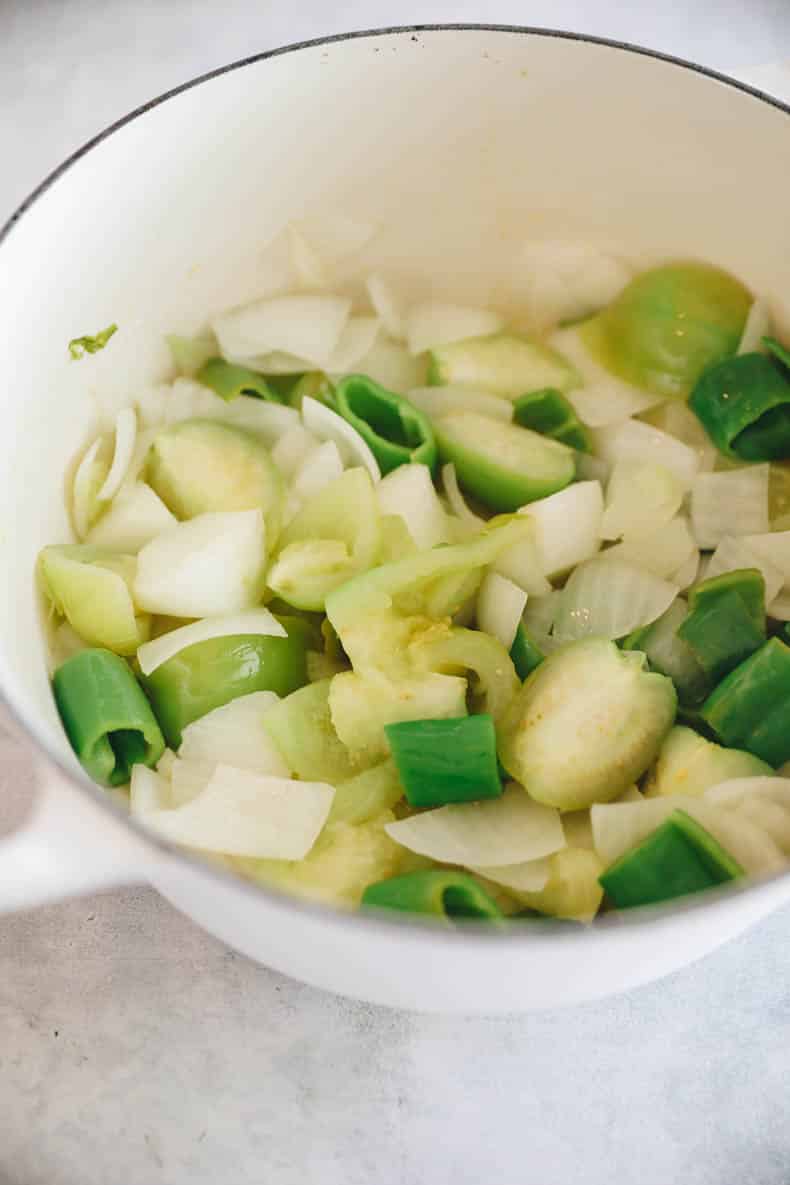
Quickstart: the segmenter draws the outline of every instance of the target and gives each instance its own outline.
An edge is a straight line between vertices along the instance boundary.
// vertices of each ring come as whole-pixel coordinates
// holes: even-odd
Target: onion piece
[[[783,585],[784,579],[782,574],[773,564],[757,555],[746,543],[743,538],[734,538],[725,536],[709,559],[703,576],[707,580],[723,573],[746,568],[756,568],[760,570],[765,582],[765,596],[766,604],[770,604],[775,599]]]
[[[594,480],[573,483],[549,497],[530,503],[518,512],[529,517],[535,522],[538,553],[543,572],[550,578],[560,575],[594,555],[600,549],[604,499],[600,483]]]
[[[399,466],[382,479],[375,488],[380,512],[384,515],[398,515],[404,520],[412,538],[420,550],[427,550],[449,541],[449,534],[447,516],[434,487],[428,466],[417,463]]]
[[[436,347],[471,338],[489,335],[500,331],[504,325],[502,318],[490,310],[440,302],[426,302],[412,307],[406,314],[405,323],[407,343],[411,353],[415,355]]]
[[[767,776],[761,776],[734,778],[707,788],[703,795],[707,800],[719,805],[735,806],[755,795],[761,796],[790,808],[790,779],[780,776]]]
[[[560,644],[554,637],[552,633],[556,616],[560,609],[562,594],[562,590],[553,590],[542,596],[534,596],[530,594],[523,616],[523,624],[539,649],[545,653],[549,653]]]
[[[626,536],[637,538],[665,526],[679,510],[683,500],[683,487],[673,472],[662,465],[633,459],[620,459],[614,465],[606,489],[606,504],[601,525],[601,536],[608,541]]]
[[[193,418],[220,419],[255,432],[269,446],[276,442],[282,434],[301,422],[297,409],[243,395],[229,403],[222,399],[208,388],[188,379],[177,379],[170,388],[165,388],[163,418],[164,422],[169,425]]]
[[[509,652],[512,646],[527,602],[527,593],[515,583],[491,570],[484,577],[477,595],[476,616],[478,629],[498,639]]]
[[[739,345],[736,352],[738,355],[755,352],[760,349],[762,338],[771,333],[771,317],[769,307],[763,299],[758,297],[752,304],[749,310]]]
[[[328,440],[307,454],[293,478],[283,518],[288,522],[304,500],[319,492],[343,473],[343,463],[337,446],[334,441]]]
[[[509,424],[513,417],[513,402],[470,387],[457,384],[449,384],[441,387],[422,387],[413,389],[408,392],[408,400],[432,419],[457,411],[471,411]]]
[[[132,816],[139,817],[167,808],[170,802],[168,779],[139,762],[132,765],[130,785],[130,812]]]
[[[105,480],[110,467],[109,438],[101,435],[89,447],[76,469],[72,485],[72,515],[75,532],[80,539],[84,539],[99,512],[97,495]]]
[[[616,640],[658,619],[671,605],[678,593],[677,586],[624,562],[599,557],[578,566],[570,576],[563,590],[554,625],[554,636],[563,642],[592,636]]]
[[[201,760],[192,760],[176,757],[171,767],[170,774],[170,807],[180,807],[191,801],[206,788],[216,770],[216,762]]]
[[[302,404],[302,415],[304,426],[322,440],[331,440],[336,444],[343,462],[347,466],[361,465],[367,470],[374,483],[380,481],[381,473],[376,459],[367,443],[353,427],[337,413],[323,404],[309,397],[305,397]]]
[[[358,361],[356,369],[358,373],[363,374],[377,382],[386,389],[405,396],[410,390],[425,381],[426,369],[425,359],[413,357],[404,345],[379,334],[367,354]]]
[[[312,293],[282,295],[254,302],[220,315],[212,323],[223,356],[232,360],[242,358],[248,359],[278,351],[306,359],[321,369],[325,367],[338,343],[351,311],[351,300],[345,297]]]
[[[790,621],[790,591],[782,591],[767,604],[767,615],[775,620],[784,621]]]
[[[531,322],[541,326],[565,320],[576,320],[609,304],[627,284],[631,277],[631,271],[622,260],[588,243],[560,240],[536,240],[527,242],[517,256],[519,273],[518,296]]]
[[[520,892],[540,892],[548,882],[550,871],[550,863],[547,857],[521,863],[499,867],[484,866],[471,866],[470,871],[483,877],[502,887]]]
[[[700,554],[695,548],[686,561],[673,573],[671,573],[669,578],[683,591],[687,590],[692,585],[702,578],[700,574]]]
[[[137,657],[142,673],[147,676],[186,647],[211,639],[230,636],[257,635],[283,638],[287,636],[286,630],[269,610],[261,607],[244,612],[213,617],[194,622],[163,634],[138,648]]]
[[[390,283],[379,273],[373,273],[367,277],[366,287],[371,304],[376,314],[380,319],[385,332],[396,341],[403,341],[405,337],[405,329],[404,318],[400,303]]]
[[[781,573],[785,585],[790,585],[790,530],[785,531],[775,531],[759,534],[747,535],[743,537],[743,542],[760,560],[765,562]]]
[[[381,323],[377,316],[353,316],[348,319],[336,346],[325,367],[330,376],[340,376],[354,371],[360,361],[366,357],[372,349],[378,336]]]
[[[271,459],[286,479],[292,479],[309,455],[319,447],[319,440],[311,433],[306,430],[301,424],[297,424],[282,435],[271,450]]]
[[[427,811],[386,825],[385,829],[393,840],[410,850],[441,862],[466,866],[495,867],[517,864],[547,856],[566,846],[559,811],[534,802],[520,785],[510,783],[500,798],[471,803],[454,804]]]
[[[177,520],[164,503],[150,486],[140,481],[119,490],[109,508],[87,534],[86,543],[128,554],[135,554],[147,543],[161,533],[177,525]]]
[[[693,532],[699,546],[704,549],[715,548],[725,537],[766,534],[770,531],[769,512],[769,464],[761,464],[720,472],[698,474],[691,491],[691,519]]]
[[[265,564],[265,528],[262,512],[258,509],[238,511],[205,513],[172,527],[147,543],[139,552],[133,588],[134,601],[139,608],[162,615],[186,618],[200,618],[232,613],[251,608],[261,599]]]
[[[686,518],[682,515],[678,515],[657,529],[644,534],[631,536],[602,553],[602,558],[619,560],[650,572],[657,576],[668,579],[682,588],[693,582],[697,570],[698,552]],[[675,574],[682,575],[684,580],[677,579]]]
[[[619,460],[630,460],[662,465],[671,471],[683,485],[684,490],[691,487],[700,469],[700,460],[696,451],[679,440],[641,420],[629,419],[618,425],[593,430],[592,435],[595,453],[612,467]]]
[[[152,810],[140,816],[142,821],[162,836],[174,842],[197,849],[258,858],[293,860],[302,859],[311,849],[327,818],[335,791],[328,784],[265,776],[220,763],[206,786],[190,802],[171,810]]]
[[[277,695],[270,691],[260,691],[239,697],[192,722],[183,729],[179,757],[188,760],[234,765],[239,768],[279,777],[289,777],[291,773],[279,750],[264,729],[262,721],[268,711],[279,701]]]
[[[685,402],[671,398],[641,417],[655,428],[679,440],[693,449],[699,460],[700,472],[712,471],[719,454],[700,422]]]
[[[590,428],[601,428],[619,424],[655,405],[658,401],[655,397],[637,390],[629,391],[603,381],[570,390],[566,396],[582,423]]]
[[[459,487],[454,464],[449,462],[441,468],[441,474],[444,491],[453,514],[479,531],[485,526],[485,520],[473,512],[468,506]]]
[[[121,485],[134,452],[137,429],[137,421],[134,408],[127,407],[119,410],[115,424],[115,439],[112,463],[106,478],[97,495],[98,501],[110,501]]]
[[[289,224],[286,229],[288,240],[290,262],[298,284],[310,288],[323,288],[328,282],[328,272],[323,259],[294,224]]]

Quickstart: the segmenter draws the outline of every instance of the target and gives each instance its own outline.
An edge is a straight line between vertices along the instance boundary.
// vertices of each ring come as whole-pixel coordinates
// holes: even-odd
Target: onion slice
[[[324,369],[338,343],[351,311],[350,298],[326,294],[308,293],[276,296],[231,310],[217,317],[212,324],[223,356],[231,360],[249,359],[278,351],[308,360],[318,367]]]
[[[703,549],[715,548],[725,536],[745,536],[768,533],[770,528],[769,515],[769,464],[759,464],[727,471],[699,474],[693,484],[691,491],[691,514],[692,528],[698,544]]]
[[[725,573],[745,568],[758,568],[762,574],[765,582],[765,594],[766,606],[775,600],[784,582],[783,574],[773,563],[756,553],[743,538],[734,538],[725,536],[710,557],[705,572],[705,580]]]
[[[259,635],[283,638],[287,636],[285,629],[269,610],[261,607],[244,612],[204,619],[173,630],[139,647],[137,657],[142,673],[147,676],[180,651],[191,645],[219,637],[249,635]]]
[[[656,620],[669,608],[679,591],[676,586],[647,572],[620,561],[599,557],[576,567],[563,589],[554,625],[554,636],[562,642],[593,636],[616,640]]]
[[[449,541],[447,516],[434,487],[428,466],[418,463],[401,465],[383,478],[376,488],[376,492],[379,508],[383,515],[398,515],[404,520],[412,538],[420,550],[427,550]]]
[[[469,867],[471,871],[507,889],[511,889],[517,892],[540,892],[547,884],[550,874],[550,863],[548,858],[540,858],[522,863],[498,867],[478,866]]]
[[[348,320],[325,368],[330,375],[341,376],[354,370],[360,361],[366,357],[373,348],[379,333],[381,322],[377,316],[352,316]]]
[[[499,315],[487,309],[474,308],[441,302],[427,302],[413,306],[408,312],[405,321],[407,344],[411,353],[417,355],[429,349],[476,337],[485,336],[501,331],[504,323]]]
[[[97,495],[98,501],[108,501],[112,499],[119,488],[123,480],[134,452],[137,428],[137,421],[134,407],[127,407],[119,410],[115,424],[115,442],[112,462],[106,478]]]
[[[476,616],[478,629],[498,639],[509,652],[512,646],[527,602],[527,593],[515,583],[491,570],[484,577],[477,595]]]
[[[612,466],[620,460],[632,460],[643,463],[658,464],[670,470],[683,485],[684,490],[690,488],[700,470],[700,457],[692,447],[643,421],[629,419],[618,425],[593,430],[592,435],[595,454]]]
[[[477,529],[482,529],[485,525],[485,520],[473,512],[468,506],[459,487],[454,464],[449,462],[441,468],[442,483],[447,500],[454,515]]]
[[[367,277],[366,287],[371,304],[376,314],[380,319],[385,332],[394,340],[401,341],[405,339],[405,331],[404,318],[399,301],[390,283],[379,273],[373,273]]]
[[[188,761],[209,762],[215,764],[230,764],[253,772],[280,777],[289,777],[291,773],[280,752],[263,727],[263,718],[279,701],[277,695],[270,691],[258,691],[239,697],[192,722],[183,729],[179,757]]]
[[[347,467],[361,465],[367,470],[374,483],[381,481],[381,473],[376,459],[367,443],[357,431],[341,416],[325,405],[309,397],[305,397],[302,406],[302,415],[304,426],[316,436],[323,440],[331,440],[336,444],[343,462]]]

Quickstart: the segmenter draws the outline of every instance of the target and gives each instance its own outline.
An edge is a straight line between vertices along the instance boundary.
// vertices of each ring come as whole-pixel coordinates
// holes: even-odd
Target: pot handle
[[[4,779],[30,783],[36,791],[32,807],[24,821],[16,830],[0,839],[0,914],[23,909],[100,889],[143,882],[148,879],[148,870],[163,857],[132,831],[93,804],[66,776],[6,735],[3,739],[3,748],[12,743],[17,751],[2,754]]]

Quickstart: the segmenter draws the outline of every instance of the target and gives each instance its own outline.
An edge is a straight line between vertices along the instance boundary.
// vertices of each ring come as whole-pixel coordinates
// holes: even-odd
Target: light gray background
[[[310,990],[252,965],[197,930],[149,891],[117,892],[0,921],[0,1184],[5,1185],[484,1185],[680,1185],[788,1185],[790,1171],[790,910],[785,910],[703,963],[638,993],[576,1010],[508,1020],[421,1018],[353,1004]],[[790,57],[789,0],[554,0],[480,3],[301,0],[0,0],[0,221],[45,172],[96,130],[147,98],[207,69],[277,44],[346,29],[411,22],[485,20],[570,28],[632,40],[732,71]],[[0,745],[0,818],[14,813],[27,794],[26,778]]]

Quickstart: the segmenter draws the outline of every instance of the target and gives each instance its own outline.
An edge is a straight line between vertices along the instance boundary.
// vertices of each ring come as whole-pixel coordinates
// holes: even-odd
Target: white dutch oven
[[[211,312],[257,294],[260,248],[286,220],[322,205],[382,224],[376,261],[432,276],[459,299],[487,300],[491,282],[522,238],[548,232],[699,256],[733,269],[760,291],[790,292],[790,258],[786,238],[790,175],[790,112],[765,97],[681,63],[619,46],[555,34],[478,27],[409,30],[349,36],[259,56],[170,93],[100,136],[47,179],[0,235],[2,434],[0,438],[0,560],[7,584],[0,608],[0,685],[7,704],[41,757],[45,788],[32,820],[0,847],[0,908],[12,909],[112,884],[146,881],[202,926],[253,958],[311,984],[388,1005],[448,1011],[525,1010],[593,998],[653,979],[710,951],[790,897],[790,876],[626,921],[612,918],[586,931],[550,926],[512,935],[445,932],[417,925],[328,912],[236,881],[147,837],[83,777],[67,745],[51,697],[33,580],[35,556],[43,544],[70,537],[63,507],[63,472],[91,428],[93,388],[133,390],[163,374],[162,334],[196,327]],[[66,342],[112,321],[122,328],[106,352],[78,364],[68,361]]]

